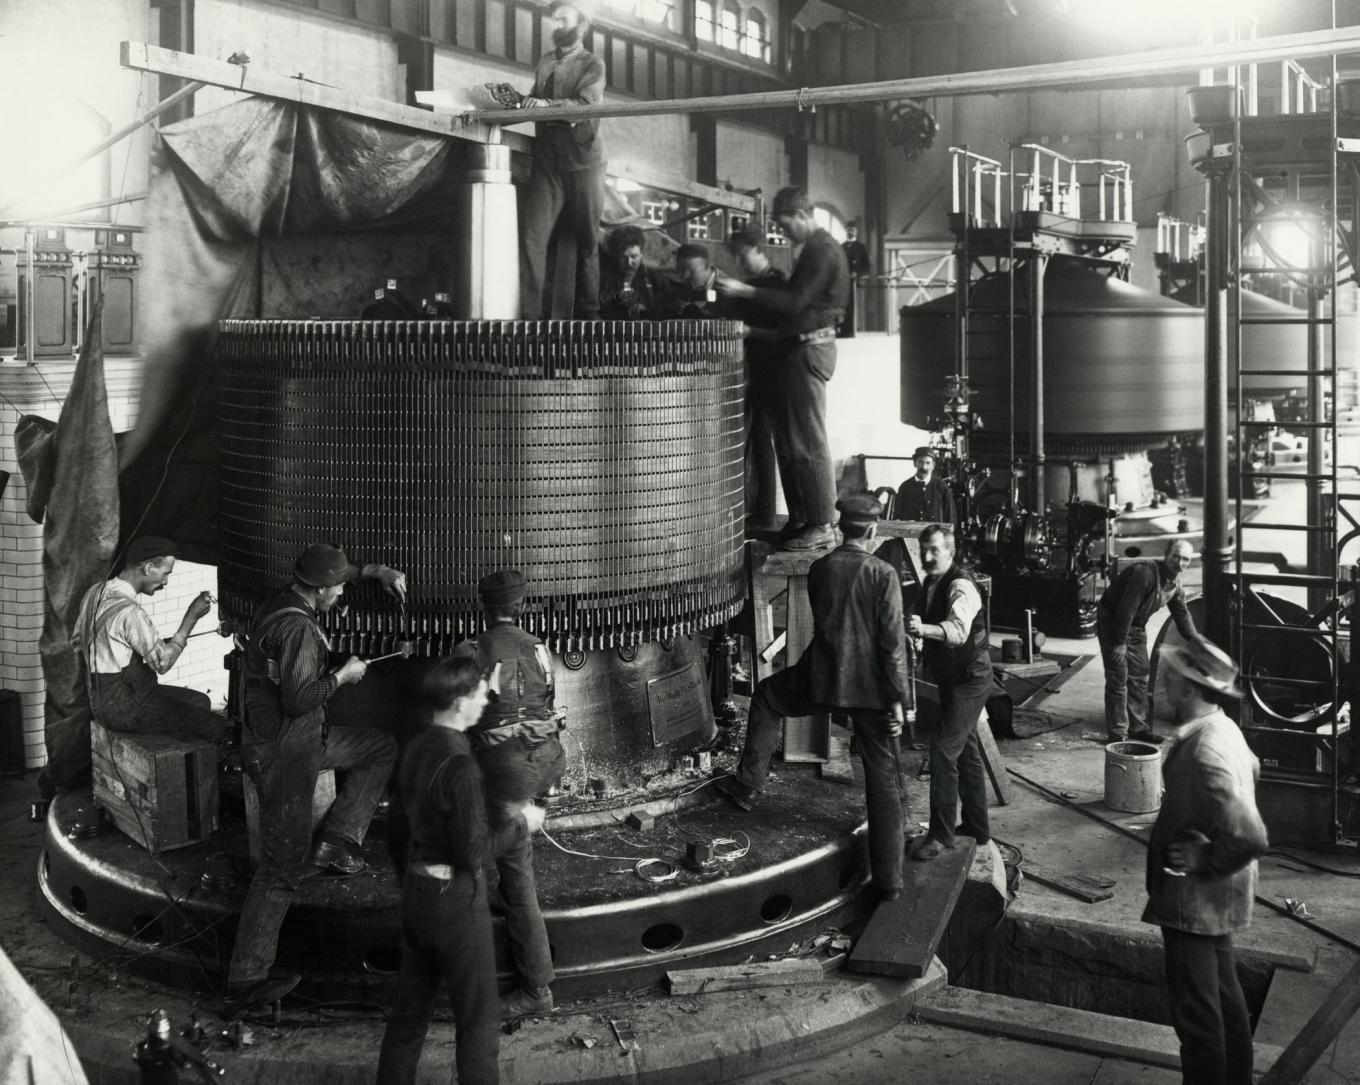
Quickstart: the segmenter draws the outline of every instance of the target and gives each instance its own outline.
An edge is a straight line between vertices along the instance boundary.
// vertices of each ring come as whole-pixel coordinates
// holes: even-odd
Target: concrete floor
[[[910,1000],[892,1002],[901,992],[865,992],[843,986],[817,995],[789,989],[708,1008],[739,1027],[757,1019],[779,1021],[779,1034],[748,1036],[748,1057],[728,1063],[751,1085],[916,1082],[924,1085],[994,1081],[1097,1085],[1179,1081],[1179,1073],[1162,1067],[931,1024],[910,1016]],[[1159,953],[1159,932],[1143,923],[1143,846],[1014,781],[1011,805],[992,807],[993,833],[1034,860],[1062,872],[1096,874],[1115,880],[1112,899],[1087,905],[1029,879],[1024,882],[1009,911],[1012,922],[1061,932],[1064,939],[1121,939],[1147,953]],[[1056,692],[1044,695],[1020,724],[1032,737],[1000,744],[1008,765],[1138,834],[1150,826],[1153,815],[1116,814],[1101,804],[1105,760],[1101,706],[1103,677],[1098,656],[1079,668]],[[1350,950],[1259,906],[1252,929],[1237,941],[1243,955],[1278,965],[1256,1038],[1284,1046],[1356,957]],[[1269,857],[1261,863],[1261,893],[1273,899],[1302,898],[1313,917],[1344,937],[1360,943],[1360,917],[1352,879],[1296,868],[1283,858]],[[529,1023],[507,1042],[502,1064],[516,1052],[534,1055],[517,1070],[506,1064],[506,1081],[531,1081],[540,1055],[560,1069],[577,1035],[598,1033],[602,1048],[611,1041],[597,1006],[564,1006],[551,1022]],[[33,784],[5,781],[0,789],[0,870],[10,883],[30,886],[40,833],[22,822]],[[275,1036],[262,1029],[262,1047],[342,1046],[355,1055],[345,1074],[316,1077],[334,1083],[362,1080],[377,1037],[372,1028],[338,1025],[292,1029]],[[706,1012],[702,1006],[677,1009],[660,995],[646,1005],[635,1000],[628,1006],[642,1056],[673,1048],[679,1023]],[[129,1007],[174,997],[120,977],[117,986],[129,996],[110,1006],[105,1053],[115,1062],[120,1043],[131,1043],[137,1033]],[[1353,1025],[1323,1057],[1309,1082],[1360,1081],[1360,1029]],[[873,1001],[873,1030],[826,1026],[825,1008],[837,999]],[[0,906],[0,923],[32,915],[32,890],[7,894]],[[780,1044],[808,1029],[818,1029],[816,1042],[798,1045],[798,1062],[783,1068],[764,1068],[782,1059]],[[621,1080],[646,1080],[645,1057],[615,1060]],[[312,1080],[255,1072],[239,1061],[228,1080]],[[1095,643],[1053,640],[1049,650],[1077,656],[1094,653]],[[1360,856],[1329,854],[1313,858],[1360,875]],[[48,997],[72,1028],[86,1015],[79,1004]],[[912,784],[912,808],[924,808],[926,781]],[[442,1058],[427,1080],[448,1080]],[[448,1038],[432,1036],[432,1047],[447,1055]],[[50,944],[46,951],[62,962],[70,952]],[[28,920],[34,939],[53,940]],[[17,959],[11,927],[4,946]],[[686,1080],[669,1074],[652,1080]]]

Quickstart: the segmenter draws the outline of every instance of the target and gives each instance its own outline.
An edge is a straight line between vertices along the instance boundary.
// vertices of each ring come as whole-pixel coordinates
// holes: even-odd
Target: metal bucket
[[[1157,746],[1137,741],[1119,741],[1106,745],[1104,804],[1113,810],[1135,813],[1145,813],[1157,810],[1160,805],[1162,791],[1161,766],[1161,751]]]

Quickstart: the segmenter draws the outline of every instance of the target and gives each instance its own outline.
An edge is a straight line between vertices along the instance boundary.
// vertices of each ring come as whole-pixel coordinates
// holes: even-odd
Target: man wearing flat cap
[[[397,756],[396,740],[386,731],[371,727],[328,726],[325,705],[341,686],[363,680],[367,664],[356,656],[333,668],[330,643],[317,619],[337,605],[347,583],[360,577],[378,579],[390,594],[405,599],[406,575],[381,564],[354,565],[336,545],[314,544],[297,558],[292,583],[274,596],[253,617],[244,664],[244,721],[241,760],[259,794],[261,857],[243,905],[228,977],[227,1004],[232,1010],[275,1001],[296,986],[298,975],[270,976],[280,931],[293,891],[303,878],[321,871],[350,876],[365,869],[360,848]],[[320,771],[336,770],[337,794],[313,845],[311,821],[312,798]]]
[[[953,499],[948,480],[934,475],[937,458],[937,451],[927,446],[917,448],[912,458],[917,472],[899,485],[892,518],[899,520],[953,525],[955,521]]]
[[[598,230],[604,205],[605,157],[597,119],[537,123],[530,175],[522,200],[520,232],[521,318],[532,321],[543,316],[548,246],[559,218],[566,216],[566,227],[575,242],[575,318],[592,319],[599,316]],[[527,96],[511,90],[499,97],[500,104],[525,110],[570,105],[600,105],[607,78],[603,62],[582,44],[590,25],[586,0],[556,0],[549,8],[554,49],[539,59],[532,89]]]
[[[896,745],[902,729],[908,677],[906,663],[901,585],[894,568],[872,553],[882,508],[873,495],[861,494],[837,502],[844,543],[811,565],[807,584],[814,624],[813,640],[797,663],[761,681],[751,702],[745,747],[734,775],[716,777],[715,786],[738,806],[749,811],[760,798],[772,753],[779,739],[781,720],[839,708],[850,716],[865,775],[870,863],[875,885],[885,899],[894,899],[901,891],[904,843]]]
[[[177,547],[171,540],[151,536],[134,539],[127,548],[122,569],[113,579],[93,585],[83,597],[73,636],[73,648],[85,661],[93,717],[104,727],[113,731],[190,735],[216,741],[224,737],[225,719],[211,711],[209,698],[202,692],[160,684],[158,676],[169,671],[181,655],[196,623],[210,612],[214,603],[208,591],[200,592],[190,603],[175,634],[163,639],[137,598],[153,595],[165,587],[175,566]]]
[[[519,822],[523,809],[560,779],[566,760],[558,735],[562,725],[554,707],[554,678],[550,653],[543,643],[520,627],[528,585],[523,572],[502,568],[480,579],[478,587],[487,625],[476,641],[477,661],[490,681],[490,696],[479,721],[467,734],[484,779],[492,830]],[[526,835],[496,860],[501,898],[518,985],[503,999],[502,1012],[507,1018],[548,1011],[554,1007],[551,986],[554,974],[545,924],[536,894],[531,837]]]
[[[1165,751],[1162,766],[1164,792],[1147,851],[1146,884],[1149,900],[1142,919],[1162,927],[1166,976],[1173,1024],[1180,1040],[1183,1081],[1188,1085],[1249,1085],[1252,1078],[1253,1047],[1250,1016],[1237,975],[1232,935],[1249,927],[1256,890],[1257,858],[1268,850],[1267,830],[1254,801],[1260,764],[1224,707],[1241,697],[1236,666],[1224,652],[1199,637],[1182,646],[1165,649],[1160,657],[1166,668],[1166,704],[1177,725]]]

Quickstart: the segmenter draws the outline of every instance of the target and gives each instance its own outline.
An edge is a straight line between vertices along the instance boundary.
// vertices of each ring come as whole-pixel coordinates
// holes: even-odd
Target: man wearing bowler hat
[[[1148,904],[1141,918],[1162,928],[1166,977],[1172,1021],[1180,1042],[1183,1081],[1189,1085],[1251,1085],[1253,1045],[1249,1013],[1236,972],[1232,935],[1249,927],[1256,890],[1257,858],[1268,849],[1267,831],[1254,800],[1260,764],[1224,707],[1241,698],[1237,668],[1225,652],[1200,637],[1182,646],[1165,649],[1161,656],[1166,665],[1166,703],[1177,725],[1165,751],[1162,766],[1164,794],[1148,845],[1146,872]]]
[[[898,520],[954,525],[955,521],[953,499],[948,480],[934,475],[937,458],[936,450],[922,445],[914,451],[913,459],[916,469],[915,474],[902,482],[899,487],[892,517]]]
[[[896,744],[902,729],[908,677],[906,664],[901,583],[892,566],[872,554],[882,508],[873,495],[861,494],[837,501],[844,543],[811,565],[806,583],[815,627],[812,641],[797,663],[761,681],[751,702],[745,746],[735,774],[716,777],[714,785],[736,805],[749,811],[760,797],[783,716],[802,716],[838,707],[849,714],[865,774],[870,862],[875,886],[885,899],[896,899],[902,887],[904,839]]]
[[[82,600],[73,635],[73,647],[85,661],[93,716],[104,728],[120,732],[144,732],[195,736],[216,742],[225,734],[225,719],[211,711],[209,698],[202,692],[160,684],[158,676],[169,671],[179,658],[196,623],[211,611],[213,599],[206,590],[192,599],[174,635],[163,639],[137,598],[153,595],[166,586],[176,562],[177,546],[172,540],[147,535],[133,540],[128,546],[121,571],[110,580],[91,586]]]
[[[554,708],[554,677],[550,653],[543,643],[520,627],[527,587],[523,572],[502,568],[483,577],[478,585],[487,627],[476,640],[477,662],[489,678],[491,694],[478,722],[467,732],[470,744],[485,779],[488,809],[493,831],[519,822],[524,807],[555,783],[565,768],[565,755],[558,737],[562,724]],[[550,987],[554,974],[546,929],[536,894],[531,838],[524,836],[496,859],[500,893],[518,984],[502,1001],[503,1016],[513,1017],[550,1011],[554,1003]]]
[[[341,686],[363,679],[368,664],[353,655],[336,668],[331,665],[331,646],[318,620],[339,602],[346,583],[361,577],[378,579],[390,594],[405,599],[406,575],[381,564],[353,565],[340,547],[314,543],[297,558],[292,582],[261,608],[253,618],[244,663],[243,767],[259,791],[261,857],[242,908],[228,979],[227,1004],[232,1011],[274,1001],[296,987],[298,975],[271,976],[279,933],[294,890],[305,877],[323,871],[346,876],[363,871],[362,842],[398,754],[392,735],[376,728],[327,725],[326,704]],[[320,771],[336,770],[338,792],[313,845],[311,819],[313,794]]]

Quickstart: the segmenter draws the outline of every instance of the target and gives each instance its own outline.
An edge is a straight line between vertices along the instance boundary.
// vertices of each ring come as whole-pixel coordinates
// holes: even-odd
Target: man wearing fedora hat
[[[128,546],[120,573],[91,587],[83,597],[73,634],[73,648],[84,659],[92,714],[102,726],[115,731],[191,735],[217,742],[225,735],[225,719],[211,711],[209,698],[202,692],[160,684],[158,676],[169,671],[181,655],[196,623],[211,611],[213,600],[208,591],[201,592],[191,601],[175,634],[164,639],[138,601],[139,595],[151,596],[164,588],[174,568],[178,549],[172,540],[147,535],[133,540]]]
[[[760,682],[752,699],[744,748],[735,774],[716,776],[715,787],[737,806],[750,811],[760,797],[784,716],[802,716],[835,708],[847,710],[864,768],[870,861],[874,884],[886,900],[897,898],[903,883],[903,823],[896,743],[903,726],[908,677],[906,663],[901,585],[894,568],[871,553],[883,508],[871,494],[861,494],[837,502],[844,541],[836,550],[812,563],[808,576],[808,594],[815,626],[812,641],[797,662]]]
[[[1149,898],[1142,920],[1161,926],[1172,1020],[1181,1044],[1182,1076],[1186,1085],[1251,1085],[1253,1049],[1249,1014],[1236,973],[1232,935],[1249,927],[1256,888],[1257,858],[1268,849],[1267,831],[1254,800],[1260,765],[1223,705],[1240,698],[1237,668],[1229,657],[1207,640],[1199,639],[1161,653],[1166,667],[1166,702],[1177,725],[1162,759],[1164,794],[1147,849],[1146,885]]]
[[[955,521],[952,493],[947,480],[934,475],[937,457],[936,450],[927,446],[916,448],[913,458],[917,472],[899,485],[892,517],[898,520],[948,524],[953,525]]]
[[[494,830],[519,822],[523,809],[555,783],[565,769],[565,755],[558,737],[562,724],[554,708],[554,676],[549,652],[543,643],[520,627],[528,585],[522,571],[502,568],[480,579],[478,587],[487,625],[476,641],[477,661],[490,682],[490,696],[478,722],[468,731],[469,742],[486,781],[489,814]],[[531,839],[525,835],[496,858],[501,899],[518,986],[503,999],[502,1012],[506,1018],[548,1012],[554,1007],[550,985],[554,977],[550,946],[536,892]]]
[[[368,665],[354,655],[333,668],[330,643],[317,620],[337,604],[347,583],[360,577],[378,579],[390,594],[405,599],[406,575],[381,564],[354,565],[338,546],[315,543],[296,559],[293,580],[253,616],[244,663],[244,708],[242,763],[259,794],[261,856],[243,905],[228,976],[227,1005],[234,1010],[281,999],[298,981],[296,974],[270,978],[279,932],[298,882],[320,870],[342,875],[358,874],[365,867],[361,849],[371,818],[396,761],[397,747],[391,734],[377,728],[327,725],[326,704],[341,686],[363,680]],[[311,821],[312,798],[320,771],[337,770],[337,795],[313,845]]]

